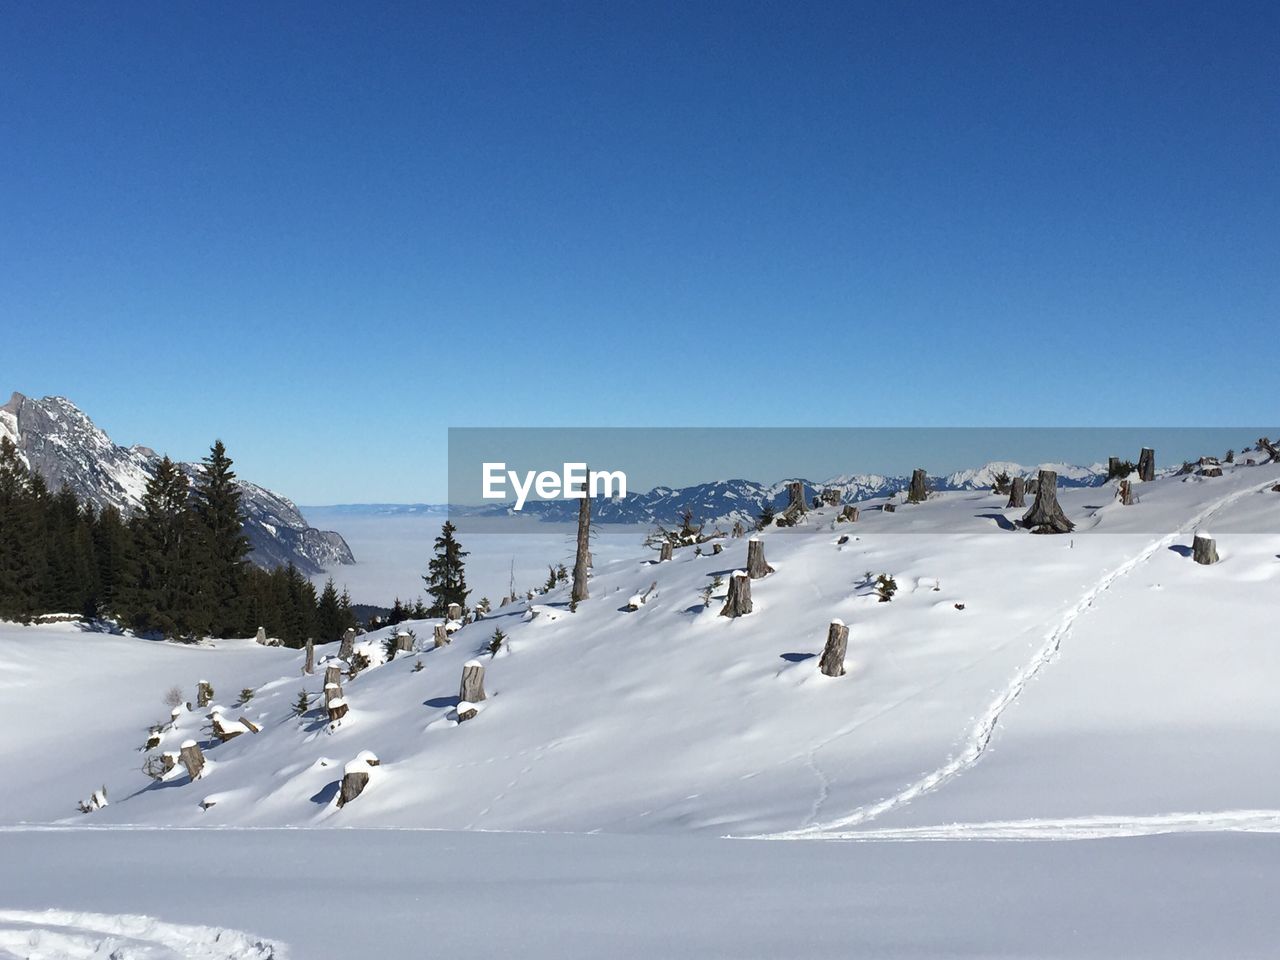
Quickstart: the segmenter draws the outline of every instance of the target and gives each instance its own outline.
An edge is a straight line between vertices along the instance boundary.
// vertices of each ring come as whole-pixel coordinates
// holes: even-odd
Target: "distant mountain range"
[[[794,480],[765,483],[740,479],[720,480],[678,488],[659,486],[645,493],[630,493],[624,500],[598,499],[593,502],[593,519],[600,523],[668,525],[678,522],[685,508],[691,511],[696,522],[731,525],[737,520],[753,522],[767,502],[780,512],[788,502],[787,483]],[[993,461],[981,467],[928,478],[930,490],[937,491],[989,490],[1002,470],[1012,477],[1033,478],[1041,466],[1057,471],[1061,487],[1092,487],[1106,483],[1106,466],[1101,464],[1086,467],[1064,464],[1045,464],[1031,467],[1008,461]],[[801,478],[808,502],[824,489],[839,488],[844,503],[856,503],[891,496],[907,489],[910,477],[849,473],[819,483]],[[468,506],[432,504],[349,504],[325,508],[353,515],[449,515],[455,517],[487,517],[507,515],[510,508],[504,505]],[[548,522],[575,522],[578,501],[557,500],[553,501],[528,501],[520,515]]]
[[[140,506],[146,485],[161,457],[147,446],[120,447],[70,400],[62,397],[29,398],[17,392],[0,409],[0,436],[10,436],[30,469],[42,476],[52,491],[66,484],[82,499],[100,509],[111,504],[127,516]],[[268,568],[290,562],[309,575],[330,567],[355,562],[349,547],[340,534],[310,527],[291,501],[269,490],[240,478],[246,534],[253,548],[251,558],[255,564]],[[199,464],[181,464],[187,475],[194,476]]]

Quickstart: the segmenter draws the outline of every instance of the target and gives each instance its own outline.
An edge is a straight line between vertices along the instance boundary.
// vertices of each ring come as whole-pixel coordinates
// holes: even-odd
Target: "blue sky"
[[[246,475],[302,502],[442,500],[448,426],[1071,425],[1254,423],[1275,411],[1275,335],[1280,304],[1280,7],[1274,4],[654,4],[46,4],[7,4],[0,13],[0,389],[69,395],[117,438],[193,458],[220,435]]]

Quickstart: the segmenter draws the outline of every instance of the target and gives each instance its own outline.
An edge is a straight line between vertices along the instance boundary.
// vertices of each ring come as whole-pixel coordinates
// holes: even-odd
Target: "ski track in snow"
[[[287,954],[282,945],[238,931],[221,928],[172,924],[141,915],[113,915],[52,910],[42,911],[0,910],[0,960],[27,958],[43,960],[201,960],[286,960]]]
[[[843,817],[823,823],[807,822],[796,830],[757,835],[749,839],[849,839],[866,835],[888,839],[901,833],[893,830],[848,832],[850,828],[874,819],[925,794],[935,791],[977,763],[986,751],[1001,717],[1041,669],[1057,658],[1063,641],[1075,624],[1111,586],[1183,536],[1207,523],[1216,513],[1243,498],[1272,487],[1274,480],[1225,495],[1194,516],[1173,532],[1150,543],[1137,554],[1105,574],[1060,619],[1036,654],[1014,677],[978,720],[961,751],[947,762],[896,793],[880,801],[860,807]],[[1126,822],[1165,823],[1167,829],[1147,832],[1176,832],[1176,823],[1221,823],[1227,825],[1200,829],[1243,829],[1231,825],[1239,811],[1217,814],[1170,814],[1141,818],[1121,818]],[[825,744],[819,743],[808,752],[807,764],[816,771],[815,753]],[[1253,811],[1269,823],[1280,815],[1272,811]],[[964,825],[953,825],[949,827],[919,828],[928,831],[960,830]],[[1025,821],[1026,824],[1060,824],[1067,821]],[[1101,818],[1101,824],[1122,822],[1114,818]],[[1178,820],[1189,816],[1205,818],[1197,821]],[[811,811],[811,819],[821,805],[821,799]],[[1130,834],[1121,832],[1113,834],[1088,834],[1093,836]]]

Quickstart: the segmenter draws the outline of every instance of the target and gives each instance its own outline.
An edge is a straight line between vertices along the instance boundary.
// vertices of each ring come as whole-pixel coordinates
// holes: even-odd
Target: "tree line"
[[[215,443],[190,479],[177,463],[163,457],[147,484],[140,508],[128,519],[112,506],[97,510],[65,485],[54,494],[22,461],[12,440],[0,437],[0,618],[27,621],[50,614],[70,613],[90,619],[110,618],[140,633],[185,640],[250,636],[260,627],[289,646],[302,646],[308,638],[330,643],[356,622],[349,596],[328,582],[319,595],[306,577],[291,564],[268,571],[251,564],[236,476],[221,440]]]

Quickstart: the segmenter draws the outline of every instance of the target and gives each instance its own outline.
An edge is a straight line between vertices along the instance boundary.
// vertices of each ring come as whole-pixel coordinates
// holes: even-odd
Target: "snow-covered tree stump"
[[[723,544],[718,542],[713,544],[712,549],[712,555],[720,555],[723,551]]]
[[[751,594],[751,579],[746,571],[735,571],[730,577],[726,601],[719,615],[734,618],[751,613],[753,608]]]
[[[845,505],[837,518],[837,522],[857,522],[859,518],[859,507],[852,505]]]
[[[305,675],[310,675],[314,673],[314,641],[309,637],[305,646],[305,658],[303,671]]]
[[[329,682],[325,684],[323,692],[326,710],[335,700],[343,699],[343,692],[341,686],[335,682]]]
[[[1132,505],[1136,503],[1137,499],[1133,492],[1131,480],[1121,480],[1116,494],[1122,505]]]
[[[1120,471],[1120,459],[1116,456],[1110,456],[1108,459],[1108,473],[1107,475],[1109,479],[1115,479],[1119,477]]]
[[[660,548],[660,555],[659,562],[665,562],[673,559],[673,544],[669,541],[663,541]]]
[[[1010,496],[1006,509],[1011,508],[1021,508],[1025,507],[1026,482],[1023,477],[1016,477],[1012,480]]]
[[[908,493],[908,503],[920,503],[924,501],[928,498],[928,490],[926,476],[924,469],[918,468],[913,471]]]
[[[839,677],[845,675],[845,668],[844,663],[847,649],[848,627],[840,620],[836,619],[830,623],[827,639],[819,665],[820,673],[830,677]]]
[[[201,679],[197,685],[197,690],[196,703],[198,707],[206,707],[211,703],[213,696],[213,689],[210,683]]]
[[[800,480],[787,483],[788,499],[788,506],[784,512],[788,514],[802,514],[807,511],[807,507],[804,496],[803,484]]]
[[[162,738],[160,729],[154,726],[149,732],[147,740],[144,749],[149,750],[154,749],[159,746]]]
[[[264,626],[258,626],[255,639],[257,644],[262,645],[266,645],[268,641],[267,635]]]
[[[1067,518],[1057,500],[1057,472],[1050,470],[1039,470],[1036,498],[1032,507],[1022,518],[1022,525],[1036,533],[1067,533],[1074,529],[1074,523]]]
[[[205,762],[202,750],[194,740],[187,740],[180,746],[179,757],[180,761],[186,769],[190,780],[194,781],[200,778]]]
[[[842,491],[837,488],[825,488],[820,495],[822,503],[827,506],[839,506],[842,495]]]
[[[248,731],[247,727],[236,721],[228,721],[219,713],[215,713],[212,718],[212,728],[214,736],[221,742],[226,742]]]
[[[752,537],[748,542],[747,565],[747,576],[751,579],[761,579],[773,572],[773,568],[766,563],[763,542],[757,537]]]
[[[341,808],[358,797],[366,787],[370,779],[370,773],[367,765],[359,761],[353,761],[345,766],[343,778],[340,787],[337,807]]]
[[[433,643],[436,648],[442,647],[450,643],[450,638],[445,626],[443,623],[437,623],[433,629]]]
[[[342,675],[342,663],[330,661],[326,666],[324,678],[325,688],[331,685],[340,687]]]
[[[1155,479],[1155,454],[1153,448],[1141,448],[1137,469],[1140,479],[1145,482],[1149,482]]]
[[[344,698],[338,697],[327,703],[327,711],[329,722],[338,722],[348,714],[348,706]]]
[[[462,608],[460,604],[456,603],[449,603],[447,610],[448,620],[459,621],[462,619]]]
[[[354,645],[356,638],[356,632],[354,628],[349,628],[344,632],[339,649],[338,658],[345,662],[349,662],[354,654]]]
[[[731,536],[734,538],[742,538],[745,534],[745,530],[741,521],[735,521],[732,529]]]
[[[406,631],[399,631],[396,635],[396,648],[398,652],[410,652],[413,650],[414,640],[413,636]]]
[[[464,664],[460,687],[459,702],[476,703],[486,700],[483,682],[485,667],[479,660],[470,660]]]
[[[1219,561],[1215,540],[1206,533],[1197,532],[1193,540],[1193,558],[1198,564],[1210,565]]]

